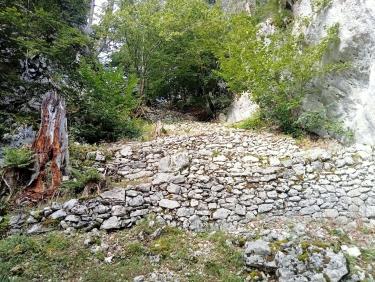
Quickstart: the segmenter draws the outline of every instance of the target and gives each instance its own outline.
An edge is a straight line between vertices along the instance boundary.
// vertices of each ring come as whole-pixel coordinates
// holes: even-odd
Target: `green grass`
[[[29,281],[33,279],[38,279],[43,280],[48,278],[54,280],[61,279],[61,277],[65,277],[69,279],[74,278],[75,273],[69,270],[78,268],[86,263],[89,253],[87,250],[67,237],[60,233],[51,233],[47,235],[38,237],[29,237],[21,235],[15,235],[7,238],[0,241],[0,280],[14,278],[20,281]]]
[[[94,253],[83,242],[87,235],[78,233],[73,235],[67,235],[56,231],[48,234],[32,236],[14,235],[0,240],[0,281],[48,281],[59,281],[63,280],[74,281],[133,281],[134,276],[147,275],[154,271],[167,270],[172,272],[182,281],[244,281],[247,275],[243,271],[244,267],[242,258],[243,238],[238,238],[221,232],[197,234],[170,227],[162,227],[160,235],[155,238],[151,235],[161,226],[157,224],[150,226],[148,221],[144,221],[131,229],[109,234],[103,233],[100,240],[94,242],[95,245],[105,242],[110,246],[108,251],[101,251]],[[103,259],[109,255],[109,251],[113,257],[112,263],[106,263]],[[160,261],[151,261],[150,257],[159,257]]]
[[[362,251],[362,256],[364,261],[371,262],[375,262],[375,248],[373,249],[367,249]]]
[[[0,237],[1,239],[5,235],[8,230],[9,226],[9,216],[5,215],[6,216],[2,216],[2,221],[0,223]],[[0,203],[1,205],[1,201]]]
[[[246,238],[238,235],[233,235],[220,231],[195,233],[182,230],[177,228],[159,225],[152,216],[147,220],[143,220],[131,229],[109,234],[103,232],[100,237],[95,237],[89,247],[82,244],[87,237],[87,233],[77,233],[69,235],[56,231],[47,234],[32,236],[14,235],[0,240],[0,281],[109,281],[133,281],[134,277],[141,275],[147,276],[152,272],[168,271],[181,281],[243,281],[247,279],[251,281],[261,281],[260,274],[254,269],[247,271],[244,266],[243,251]],[[322,241],[316,239],[300,241],[303,252],[299,258],[302,261],[307,261],[312,253],[321,248],[328,248],[337,249],[336,243],[346,239],[346,235],[338,230],[332,230],[331,239]],[[368,265],[374,265],[375,257],[375,250],[372,245],[361,249],[362,254],[357,258],[348,257],[347,261],[352,272],[357,271],[358,267],[366,269]],[[273,251],[281,250],[285,240],[272,242],[271,246]],[[91,248],[105,243],[110,247],[93,253]],[[111,263],[104,262],[107,256],[114,256]]]
[[[266,122],[263,120],[259,111],[257,111],[249,118],[245,120],[234,125],[235,127],[236,128],[248,130],[253,130],[260,129],[266,126]]]

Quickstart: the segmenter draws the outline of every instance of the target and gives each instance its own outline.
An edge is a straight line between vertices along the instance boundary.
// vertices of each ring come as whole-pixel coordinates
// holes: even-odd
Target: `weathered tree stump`
[[[152,138],[154,139],[160,137],[162,134],[163,129],[163,125],[161,121],[159,119],[156,123],[152,133]]]
[[[69,154],[68,147],[68,138],[66,112],[65,100],[54,90],[45,94],[41,107],[41,125],[37,136],[31,148],[35,151],[36,157],[35,171],[24,193],[22,198],[35,202],[50,197],[56,193],[61,183],[63,175],[67,175],[68,171]]]

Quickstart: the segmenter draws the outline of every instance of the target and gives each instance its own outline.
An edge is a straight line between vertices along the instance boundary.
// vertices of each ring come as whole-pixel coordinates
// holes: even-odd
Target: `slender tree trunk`
[[[92,27],[94,18],[95,6],[95,0],[90,0],[90,9],[88,17],[87,24],[85,29],[86,33],[90,34],[92,31]]]
[[[105,31],[105,35],[99,41],[96,53],[97,53],[97,57],[101,52],[108,52],[110,48],[110,42],[108,33],[109,34],[110,33],[109,29],[110,27],[108,26],[107,27]],[[101,16],[104,17],[108,17],[112,16],[114,11],[115,5],[115,0],[107,0],[106,8],[105,9],[105,14]],[[109,24],[107,22],[106,26],[107,25]],[[96,1],[94,0],[93,0],[91,1]]]
[[[68,163],[69,159],[67,123],[66,114],[65,102],[63,98],[59,96],[55,90],[45,93],[41,108],[41,125],[36,139],[32,147],[36,154],[36,162],[35,171],[28,186],[25,191],[24,197],[32,201],[38,201],[51,196],[58,190],[62,180],[62,176],[68,174]]]

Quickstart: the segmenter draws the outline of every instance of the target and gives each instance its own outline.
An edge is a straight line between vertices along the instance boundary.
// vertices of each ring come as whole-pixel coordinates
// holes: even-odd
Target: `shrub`
[[[254,15],[256,22],[263,22],[268,19],[271,19],[275,26],[282,28],[286,28],[288,24],[292,22],[293,14],[291,10],[282,8],[282,4],[286,1],[276,0],[269,0],[262,4],[259,4],[256,9]]]
[[[237,128],[249,130],[250,129],[259,129],[265,126],[266,124],[264,120],[262,119],[260,111],[256,111],[251,117],[241,122],[236,125]]]
[[[137,100],[133,94],[137,84],[137,79],[132,76],[125,78],[123,68],[107,68],[99,63],[90,63],[83,61],[80,68],[80,74],[82,79],[83,93],[77,102],[77,100],[71,101],[72,104],[78,104],[79,108],[72,113],[73,125],[73,134],[77,140],[93,143],[100,141],[115,141],[124,137],[135,137],[140,135],[140,131],[136,124],[131,118],[132,112],[138,105]]]
[[[0,216],[0,238],[2,238],[7,232],[9,228],[9,217],[7,216]]]
[[[22,147],[24,148],[6,148],[4,151],[4,167],[7,168],[26,168],[32,165],[34,161],[34,153],[31,149]]]
[[[345,142],[350,143],[354,140],[354,134],[350,129],[346,128],[342,122],[335,120],[328,119],[324,110],[316,110],[314,111],[305,112],[301,114],[296,122],[296,124],[305,129],[311,132],[319,132],[323,131],[335,137],[340,139]]]
[[[253,99],[259,106],[262,119],[269,121],[279,127],[285,132],[297,135],[301,132],[302,127],[298,120],[303,111],[302,103],[306,95],[312,92],[311,82],[325,74],[345,68],[346,64],[328,64],[322,65],[322,60],[332,46],[337,43],[338,26],[333,26],[327,30],[327,36],[315,45],[307,45],[303,37],[294,35],[291,30],[277,30],[271,35],[263,35],[259,32],[259,28],[253,18],[247,15],[239,15],[232,18],[229,32],[223,49],[219,51],[221,66],[220,72],[232,90],[236,92],[251,90]]]
[[[76,169],[72,169],[72,172],[71,172],[73,179],[68,181],[63,182],[62,187],[62,189],[66,192],[70,194],[78,194],[82,193],[87,185],[93,183],[100,183],[100,182],[103,178],[101,174],[94,168],[88,168],[90,169],[85,169],[82,171],[80,171]]]

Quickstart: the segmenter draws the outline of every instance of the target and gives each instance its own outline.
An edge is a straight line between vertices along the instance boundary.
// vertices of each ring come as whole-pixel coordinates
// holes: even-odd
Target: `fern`
[[[25,168],[31,166],[34,162],[34,154],[32,150],[28,148],[6,148],[4,151],[4,168]]]

